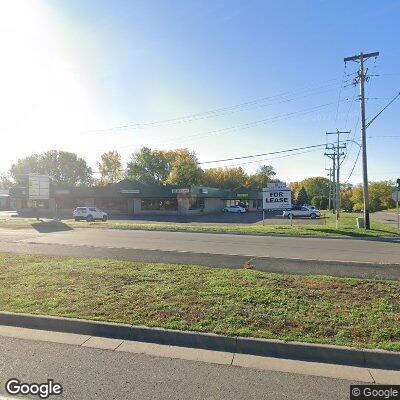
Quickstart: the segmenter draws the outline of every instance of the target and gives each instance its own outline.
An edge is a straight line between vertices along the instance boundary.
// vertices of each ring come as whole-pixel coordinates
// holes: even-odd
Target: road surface
[[[328,260],[350,262],[360,262],[400,264],[400,242],[352,239],[337,239],[269,236],[255,236],[228,234],[199,233],[121,230],[105,229],[77,229],[60,232],[45,233],[41,234],[26,230],[17,233],[10,231],[8,239],[23,243],[51,244],[111,248],[152,250],[247,256],[252,257],[267,257],[310,260]],[[20,234],[19,238],[14,235]]]
[[[220,399],[249,400],[253,399],[340,400],[349,398],[349,389],[351,382],[345,380],[247,368],[224,365],[211,364],[186,360],[80,347],[71,345],[11,338],[0,336],[0,396],[9,396],[5,391],[5,382],[11,378],[17,378],[25,382],[43,382],[52,379],[63,386],[64,391],[62,396],[52,396],[51,398],[77,400],[88,399],[105,400],[152,399],[189,400]]]

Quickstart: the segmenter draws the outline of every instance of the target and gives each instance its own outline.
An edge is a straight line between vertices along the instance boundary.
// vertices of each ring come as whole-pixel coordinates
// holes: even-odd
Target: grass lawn
[[[234,270],[181,265],[151,264],[113,260],[81,259],[23,255],[0,254],[0,310],[7,311],[91,319],[166,328],[246,336],[384,349],[400,351],[400,282],[270,274],[245,269]]]
[[[356,222],[356,217],[361,215],[354,213],[342,213],[341,216],[339,229],[336,229],[334,217],[332,213],[326,213],[326,224],[320,225],[300,225],[299,220],[294,219],[294,226],[291,227],[288,220],[286,225],[199,225],[140,223],[131,223],[114,221],[102,222],[76,222],[72,220],[66,220],[62,222],[72,228],[95,228],[112,229],[135,230],[170,231],[197,232],[208,232],[231,233],[258,235],[281,235],[279,234],[298,236],[333,236],[356,237],[399,237],[397,230],[389,225],[376,221],[372,221],[372,229],[368,231],[361,229],[357,229]],[[31,227],[36,221],[32,219],[12,218],[7,219],[0,219],[0,227],[11,228],[15,229]],[[48,221],[41,224],[49,224],[49,227],[54,226],[61,223]]]

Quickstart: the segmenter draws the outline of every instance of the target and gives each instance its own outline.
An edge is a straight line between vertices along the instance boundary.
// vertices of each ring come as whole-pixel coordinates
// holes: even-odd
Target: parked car
[[[283,217],[291,218],[298,217],[308,217],[312,219],[319,218],[321,215],[320,211],[314,208],[315,207],[312,208],[308,206],[295,206],[288,210],[283,211]]]
[[[108,214],[99,209],[95,207],[77,207],[73,212],[73,218],[77,221],[82,220],[91,221],[100,220],[105,222],[108,218]]]
[[[228,206],[224,208],[223,207],[223,212],[241,213],[245,213],[247,212],[246,208],[242,207],[238,205],[234,205],[236,206]]]

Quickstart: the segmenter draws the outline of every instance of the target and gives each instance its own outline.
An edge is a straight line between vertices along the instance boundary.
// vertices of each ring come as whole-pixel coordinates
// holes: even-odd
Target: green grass
[[[400,351],[400,282],[270,274],[246,269],[234,270],[183,265],[151,264],[113,260],[81,259],[24,255],[0,254],[0,309],[6,311],[90,319],[156,327],[224,334],[351,346],[361,348],[377,348]]]
[[[348,237],[399,237],[397,230],[389,225],[376,221],[372,221],[372,229],[368,231],[363,229],[358,229],[356,225],[356,217],[361,215],[354,213],[342,213],[339,228],[336,230],[334,216],[330,213],[326,213],[326,224],[306,225],[300,225],[301,221],[295,219],[292,227],[287,220],[282,220],[283,225],[232,225],[203,225],[148,223],[131,223],[114,221],[102,222],[76,222],[72,220],[66,220],[61,222],[71,228],[92,228],[134,230],[167,231],[198,232],[233,233],[248,235],[280,235],[303,236],[316,236],[327,237],[331,236]],[[11,219],[0,219],[0,227],[17,229],[31,227],[33,223],[37,223],[32,219],[9,218]],[[55,229],[61,223],[49,222],[42,222],[44,228],[46,223],[50,229],[53,225]]]

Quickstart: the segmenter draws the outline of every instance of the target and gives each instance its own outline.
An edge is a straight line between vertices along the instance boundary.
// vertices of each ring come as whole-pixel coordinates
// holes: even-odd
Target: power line
[[[250,155],[235,157],[224,159],[209,161],[200,162],[197,164],[201,165],[215,163],[223,162],[228,161],[232,161],[242,159],[246,159],[264,156],[268,155],[279,154],[288,152],[292,152],[302,150],[314,148],[324,147],[328,144],[323,143],[324,144],[321,144],[306,146],[295,148],[288,149],[271,152],[252,155]],[[329,143],[329,144],[333,144],[334,143]]]
[[[127,129],[133,129],[152,128],[169,124],[184,123],[191,122],[203,119],[219,117],[233,112],[246,111],[251,108],[270,105],[276,99],[280,103],[297,100],[297,98],[289,99],[282,98],[283,96],[292,95],[298,95],[303,94],[303,98],[314,94],[318,94],[319,89],[325,89],[337,84],[335,83],[331,83],[315,87],[307,88],[309,85],[305,86],[305,88],[297,91],[287,91],[271,96],[259,98],[227,107],[223,107],[203,112],[190,114],[178,117],[143,123],[137,123],[133,122],[102,129],[96,129],[83,131],[82,133],[106,133],[112,131]],[[330,80],[322,81],[323,82],[329,82],[336,81],[339,79],[335,78]],[[260,104],[268,101],[270,104]]]

